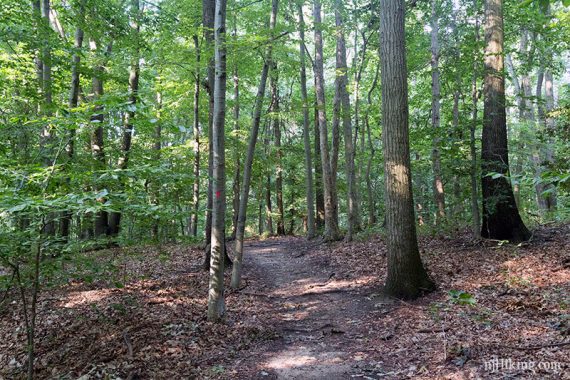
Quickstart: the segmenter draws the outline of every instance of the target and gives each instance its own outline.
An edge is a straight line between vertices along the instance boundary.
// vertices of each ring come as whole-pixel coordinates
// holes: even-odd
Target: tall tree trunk
[[[440,94],[439,51],[439,40],[438,36],[439,30],[438,21],[437,4],[437,0],[432,0],[431,19],[431,64],[432,86],[432,109],[431,113],[432,117],[432,131],[433,135],[432,150],[433,186],[433,191],[434,201],[436,208],[436,224],[439,224],[445,216],[445,199],[441,165],[440,142]]]
[[[68,106],[71,113],[78,106],[78,102],[80,85],[80,74],[79,70],[80,66],[81,58],[80,52],[83,46],[84,33],[82,27],[85,16],[85,0],[80,1],[78,13],[78,25],[76,28],[74,40],[74,51],[72,56],[71,77],[71,82]],[[65,211],[60,226],[60,232],[66,241],[69,235],[72,217],[72,213],[69,211]],[[69,132],[69,140],[67,143],[67,152],[68,166],[72,161],[74,156],[75,130],[73,127]],[[65,182],[70,183],[70,179],[68,177]]]
[[[41,78],[40,83],[43,100],[40,109],[42,115],[48,119],[53,115],[52,74],[52,58],[49,39],[50,27],[50,11],[51,9],[50,0],[41,0],[40,7],[41,17],[39,21],[39,33],[42,44],[39,65],[41,65]],[[41,131],[40,144],[40,148],[43,166],[48,166],[55,165],[53,144],[55,137],[53,127],[49,119]],[[47,219],[42,228],[42,233],[49,235],[55,235],[56,231],[55,219],[57,215],[53,212],[48,215]]]
[[[212,223],[212,209],[213,201],[212,197],[213,155],[213,136],[212,131],[213,127],[214,87],[215,76],[214,65],[214,56],[212,56],[208,62],[207,73],[207,82],[206,89],[209,97],[208,120],[208,180],[205,222],[205,234],[206,246],[203,264],[203,269],[208,270],[210,263]],[[215,0],[202,0],[202,16],[204,35],[206,44],[206,48],[209,52],[214,46],[214,28]]]
[[[272,60],[272,43],[270,43],[267,48],[265,60],[256,97],[254,108],[251,133],[250,134],[246,159],[244,165],[243,184],[241,188],[241,192],[238,219],[238,226],[236,236],[235,256],[232,274],[231,285],[234,288],[238,288],[241,281],[241,275],[243,255],[243,243],[245,235],[245,229],[247,208],[247,204],[251,182],[251,176],[253,160],[259,129],[261,114],[267,81],[269,68]],[[272,6],[269,25],[270,29],[270,35],[273,36],[273,32],[276,24],[278,8],[278,0],[272,0]]]
[[[317,100],[317,105],[322,174],[324,194],[325,218],[325,229],[323,237],[327,241],[339,240],[340,236],[340,232],[338,226],[338,208],[334,176],[336,175],[331,164],[334,164],[334,160],[331,160],[329,156],[327,123],[326,114],[325,89],[323,62],[323,42],[321,26],[322,25],[321,14],[321,5],[320,0],[314,0],[313,14],[315,26],[315,63],[314,67],[315,75],[315,88]]]
[[[485,70],[484,93],[484,110],[481,163],[482,171],[483,216],[481,235],[486,238],[505,240],[516,242],[525,241],[530,237],[530,233],[524,224],[519,214],[515,201],[511,185],[507,178],[509,174],[508,147],[506,121],[504,75],[503,52],[503,19],[502,0],[486,0],[485,19]],[[501,175],[488,175],[495,172]]]
[[[386,214],[388,257],[388,273],[385,286],[386,294],[399,298],[414,298],[425,292],[433,289],[434,285],[424,269],[418,249],[414,215],[409,149],[407,76],[405,40],[405,0],[381,0],[380,21],[381,51],[382,116],[384,156]]]
[[[194,35],[193,38],[195,49],[196,64],[195,71],[194,95],[193,100],[193,152],[194,156],[193,169],[194,182],[193,187],[192,212],[189,231],[191,236],[196,237],[198,228],[199,197],[200,195],[200,124],[199,117],[200,83],[200,61],[201,57],[200,48],[197,35]]]
[[[131,11],[133,15],[132,26],[136,36],[135,47],[131,63],[129,78],[129,101],[130,109],[126,112],[125,117],[124,128],[121,146],[121,156],[118,161],[118,168],[121,170],[127,170],[129,161],[132,139],[134,128],[134,120],[136,113],[136,108],[138,97],[140,70],[140,21],[141,17],[139,0],[131,0]],[[110,214],[108,231],[110,236],[117,237],[120,232],[120,225],[122,216],[122,212],[114,212]]]
[[[156,120],[154,142],[153,151],[154,149],[154,159],[157,164],[160,164],[162,144],[162,125],[161,121],[162,105],[162,96],[161,89],[159,88],[156,94]],[[157,206],[160,204],[160,183],[155,181],[150,183],[152,188],[151,193],[152,203]],[[153,220],[152,231],[152,237],[155,241],[159,241],[159,236],[160,218],[156,215]],[[158,87],[160,87],[160,79],[159,79]]]
[[[554,84],[552,70],[546,70],[544,75],[545,83],[545,101],[546,113],[545,124],[547,135],[549,136],[556,126],[556,122],[550,113],[554,110],[555,106],[554,101]],[[556,210],[557,206],[557,195],[555,186],[549,183],[545,183],[541,192],[540,193],[540,197],[542,201],[541,209],[546,212],[551,212]],[[541,166],[548,168],[554,161],[554,145],[551,138],[548,138],[545,144],[543,154],[543,161]]]
[[[273,126],[274,140],[277,158],[277,165],[275,178],[277,214],[277,235],[285,235],[284,213],[283,194],[283,153],[281,145],[281,133],[280,98],[278,84],[278,71],[276,62],[273,62],[273,66],[271,70],[271,82],[272,104],[271,110]]]
[[[271,176],[272,168],[267,166],[266,170],[265,193],[265,204],[266,208],[265,213],[265,224],[269,235],[274,235],[273,220],[272,195],[271,197]],[[265,133],[264,140],[264,156],[266,161],[268,161],[271,154],[270,148],[271,138],[271,130],[272,130],[270,121],[266,119],[266,123],[264,129]]]
[[[305,57],[305,24],[303,16],[303,6],[299,1],[298,5],[300,44],[299,48],[300,56],[300,71],[301,93],[303,108],[303,135],[305,158],[305,180],[306,192],[307,214],[307,238],[310,239],[315,236],[315,220],[313,170],[311,152],[309,110],[307,91],[307,81]]]
[[[315,161],[314,159],[315,171],[315,190],[316,198],[315,196],[316,214],[316,225],[318,229],[323,228],[325,223],[325,213],[323,183],[322,175],[323,171],[322,167],[320,145],[320,140],[318,112],[318,108],[315,101],[314,108],[314,153]]]
[[[346,45],[343,28],[342,14],[344,11],[341,0],[335,0],[335,22],[337,29],[336,54],[336,87],[342,108],[341,113],[343,126],[345,153],[345,168],[347,181],[348,203],[348,229],[346,237],[346,241],[351,241],[354,233],[360,231],[360,212],[358,202],[355,161],[355,151],[353,139],[351,113],[349,94],[347,90],[347,81],[348,72],[346,56]]]
[[[232,224],[233,228],[232,229],[231,239],[234,240],[237,234],[237,225],[239,212],[240,194],[241,163],[241,153],[236,141],[235,155],[236,155],[235,161],[233,182],[232,186],[233,194],[232,207],[233,205]],[[239,120],[240,116],[239,85],[238,64],[237,59],[234,65],[233,78],[234,100],[234,132],[238,135],[240,128]],[[233,34],[234,38],[237,38],[237,21],[234,15],[234,29]],[[237,56],[237,50],[233,53]]]
[[[478,199],[479,201],[479,193],[477,175],[478,168],[475,136],[478,123],[478,104],[479,96],[477,84],[477,80],[480,75],[480,65],[475,58],[473,62],[472,91],[472,121],[470,125],[470,139],[469,143],[470,151],[470,171],[471,193],[471,204],[472,226],[474,237],[478,238],[480,237],[481,225]],[[479,46],[479,28],[480,30],[479,19],[476,15],[475,26],[475,46]],[[475,9],[478,10],[478,1],[475,0]]]
[[[103,125],[104,117],[102,104],[94,106],[94,113],[91,117],[93,131],[90,136],[91,142],[91,150],[94,160],[95,171],[104,171],[107,167],[104,148],[104,130]],[[93,69],[92,87],[93,95],[93,102],[101,101],[100,100],[104,94],[103,76],[105,63],[111,52],[112,44],[107,45],[106,49],[103,53],[103,61],[95,65]],[[95,214],[94,229],[94,236],[99,237],[108,233],[108,220],[109,214],[105,211],[100,211]],[[94,40],[90,42],[91,48],[96,54],[97,46]],[[106,203],[106,198],[96,200],[101,203]]]
[[[226,178],[225,171],[225,111],[226,101],[225,97],[226,85],[226,47],[225,43],[226,13],[226,0],[216,0],[215,15],[215,72],[214,95],[213,126],[213,194],[211,252],[210,275],[208,305],[208,320],[215,322],[223,320],[225,312],[224,289],[225,234],[226,188],[225,182]]]
[[[371,226],[377,223],[375,196],[373,189],[371,177],[372,163],[375,155],[375,151],[371,136],[369,117],[369,113],[372,106],[372,93],[377,86],[380,68],[380,64],[376,68],[374,79],[367,95],[367,99],[368,105],[365,114],[365,124],[369,151],[369,155],[367,164],[365,177],[366,177],[368,211],[368,225]]]

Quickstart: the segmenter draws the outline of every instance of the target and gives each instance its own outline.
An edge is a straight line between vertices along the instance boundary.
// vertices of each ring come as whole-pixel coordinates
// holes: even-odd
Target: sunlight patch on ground
[[[61,306],[65,308],[71,308],[86,304],[89,304],[97,302],[109,296],[113,292],[109,289],[98,289],[94,290],[75,292],[69,294],[69,295]]]

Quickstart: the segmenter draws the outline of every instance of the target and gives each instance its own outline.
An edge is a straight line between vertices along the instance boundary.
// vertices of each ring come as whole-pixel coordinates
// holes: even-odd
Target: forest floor
[[[426,266],[438,285],[438,290],[416,301],[405,302],[382,298],[380,291],[386,272],[386,246],[380,237],[369,237],[362,241],[327,244],[291,237],[246,242],[243,284],[239,291],[226,291],[227,319],[225,325],[205,322],[208,273],[200,270],[201,250],[178,245],[124,248],[87,253],[99,263],[99,275],[86,281],[81,267],[67,267],[66,285],[43,290],[39,298],[36,373],[38,379],[276,379],[570,379],[570,225],[537,229],[530,243],[517,246],[477,240],[458,232],[452,237],[421,237],[420,247]],[[0,302],[0,379],[25,378],[25,331],[22,313],[15,293]]]

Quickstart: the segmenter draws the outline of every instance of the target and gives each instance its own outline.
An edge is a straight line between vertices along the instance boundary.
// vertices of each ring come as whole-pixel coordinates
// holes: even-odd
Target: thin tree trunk
[[[78,102],[80,85],[80,73],[79,71],[81,59],[80,51],[83,45],[84,33],[82,27],[85,16],[85,0],[82,0],[79,6],[78,15],[78,25],[75,32],[74,45],[75,50],[72,56],[72,65],[71,82],[68,106],[71,112],[78,106]],[[72,217],[72,213],[69,211],[65,211],[60,226],[60,232],[63,238],[67,240],[70,233],[70,229]],[[72,161],[74,156],[75,130],[73,127],[69,132],[69,140],[67,144],[67,149],[68,166]],[[70,184],[70,179],[67,177],[66,183]]]
[[[155,139],[153,148],[154,150],[154,159],[156,163],[160,163],[162,144],[162,126],[161,122],[162,102],[162,94],[160,88],[156,94],[156,108],[157,106],[156,115],[157,119],[155,129]],[[152,195],[151,195],[153,204],[157,206],[160,204],[160,183],[151,183],[152,191]],[[157,215],[154,219],[152,227],[152,237],[155,241],[159,241],[159,235],[160,219]]]
[[[511,185],[507,178],[509,170],[507,132],[506,125],[503,48],[503,19],[502,0],[486,0],[485,19],[485,71],[484,94],[484,110],[481,163],[482,171],[483,216],[481,235],[486,238],[505,240],[516,242],[525,241],[530,237],[530,233],[524,224],[519,214],[515,201]]]
[[[432,91],[432,109],[431,113],[432,119],[432,130],[433,134],[432,149],[433,185],[433,191],[434,201],[436,208],[436,224],[439,224],[445,217],[445,197],[442,176],[440,148],[440,106],[440,84],[439,61],[439,40],[438,36],[439,30],[437,8],[437,0],[432,0],[431,19],[431,57]]]
[[[134,17],[132,21],[132,27],[136,37],[134,53],[132,58],[129,79],[129,103],[130,107],[125,116],[124,128],[121,146],[121,156],[118,161],[118,168],[121,170],[127,170],[128,166],[132,141],[132,137],[134,129],[134,120],[136,113],[136,109],[138,98],[140,71],[140,21],[141,17],[139,0],[131,0],[131,11]],[[122,216],[122,212],[114,212],[110,214],[108,231],[111,237],[117,237],[120,232],[120,225]]]
[[[235,240],[237,233],[238,216],[239,212],[240,194],[241,163],[241,154],[240,150],[237,146],[237,141],[236,143],[235,154],[236,156],[234,170],[233,185],[232,183],[233,196],[232,207],[233,205],[232,223],[233,227],[231,236],[231,240]],[[240,116],[239,85],[238,64],[237,60],[234,65],[233,79],[234,95],[234,130],[236,137],[239,132],[240,128],[239,120]],[[235,39],[237,35],[237,21],[234,15],[234,29],[233,33]],[[236,57],[238,52],[234,52]]]
[[[327,241],[332,241],[340,239],[340,232],[338,226],[338,209],[334,176],[336,175],[336,171],[333,171],[333,160],[329,157],[328,136],[326,113],[325,88],[323,66],[323,42],[321,26],[322,22],[321,17],[321,5],[320,0],[314,0],[313,14],[315,26],[315,64],[314,68],[315,74],[315,88],[317,100],[317,105],[322,172],[324,195],[325,217],[325,229],[323,237]]]
[[[193,35],[193,39],[195,47],[195,55],[196,59],[194,91],[193,104],[193,152],[194,156],[193,169],[194,182],[193,187],[192,212],[189,231],[191,236],[195,237],[197,236],[200,193],[200,123],[199,119],[200,87],[200,64],[201,54],[197,35]]]
[[[265,213],[265,223],[269,236],[274,235],[273,220],[272,196],[271,195],[271,167],[267,167],[265,171],[266,171],[265,191],[265,204],[266,208]],[[270,148],[271,138],[271,124],[269,120],[267,120],[264,129],[265,133],[264,140],[264,156],[266,161],[268,161],[271,154]],[[270,109],[274,106],[271,104]]]
[[[213,201],[212,197],[213,155],[213,136],[212,131],[213,127],[214,87],[215,74],[214,67],[214,57],[212,56],[208,62],[207,73],[207,82],[206,89],[209,97],[208,120],[208,180],[205,222],[205,234],[206,246],[203,264],[203,269],[208,270],[210,265],[212,222],[212,209]],[[215,0],[202,0],[202,15],[204,34],[207,50],[211,50],[214,45],[214,28]]]
[[[271,110],[273,126],[274,142],[276,150],[277,164],[275,179],[277,214],[277,234],[282,236],[286,234],[285,228],[284,217],[283,190],[283,153],[281,145],[281,127],[280,104],[280,98],[278,84],[278,71],[276,62],[274,62],[271,71],[271,83],[272,103]]]
[[[315,101],[314,108],[314,153],[315,161],[314,159],[315,171],[315,190],[316,198],[315,196],[316,212],[316,225],[318,229],[323,228],[325,223],[325,213],[323,183],[322,175],[323,171],[322,167],[320,145],[320,139],[318,115],[318,108]]]
[[[94,159],[95,169],[97,171],[105,170],[107,166],[106,161],[104,147],[104,137],[103,120],[104,122],[103,106],[97,104],[94,108],[94,113],[91,117],[91,122],[93,125],[93,131],[91,135],[91,151]],[[93,101],[96,102],[100,100],[104,94],[103,76],[106,60],[111,52],[112,44],[109,44],[105,49],[103,61],[95,66],[93,70],[92,86],[93,96]],[[94,229],[94,236],[99,237],[108,233],[108,220],[109,214],[105,211],[100,211],[95,214]],[[95,42],[91,40],[91,49],[96,52],[97,46]],[[99,203],[106,203],[105,197],[97,200]]]
[[[545,125],[547,132],[549,137],[556,126],[556,122],[550,113],[555,109],[554,98],[554,84],[552,71],[550,69],[545,71],[544,77],[545,79],[545,100],[546,114]],[[547,212],[552,212],[556,210],[557,206],[557,195],[555,186],[549,183],[545,183],[543,186],[543,190],[540,194],[541,199],[543,199],[543,204],[542,209]],[[543,162],[542,166],[548,167],[554,163],[554,145],[550,137],[545,143],[543,155]]]
[[[376,68],[374,79],[367,95],[367,101],[368,103],[365,115],[365,122],[369,152],[369,156],[366,168],[366,175],[365,173],[367,192],[368,214],[368,225],[371,226],[377,223],[375,195],[373,189],[371,175],[372,163],[374,158],[375,152],[374,146],[372,142],[369,119],[369,113],[372,106],[372,93],[377,86],[380,68],[380,64]]]
[[[473,63],[472,90],[472,121],[470,125],[470,140],[469,144],[470,150],[470,170],[471,192],[471,203],[472,225],[474,237],[479,239],[480,235],[481,227],[479,207],[478,201],[479,197],[478,182],[477,178],[478,172],[478,168],[475,135],[478,123],[478,104],[479,96],[477,88],[477,80],[480,74],[479,70],[480,66],[476,59]],[[478,46],[479,42],[479,18],[476,16],[475,25],[475,45]],[[475,0],[475,9],[478,10],[478,1]]]
[[[415,224],[409,149],[407,71],[405,41],[405,0],[381,0],[380,25],[381,47],[382,118],[383,132],[387,236],[388,256],[388,272],[385,286],[385,290],[388,295],[399,298],[414,298],[425,292],[433,289],[434,285],[424,269],[418,249]]]
[[[310,239],[315,236],[315,220],[313,170],[311,152],[309,110],[307,91],[307,79],[305,61],[305,25],[303,15],[303,8],[301,2],[298,5],[300,44],[299,48],[300,56],[300,71],[301,93],[303,108],[303,135],[305,158],[305,179],[306,191],[307,213],[307,238]]]
[[[224,288],[225,233],[226,190],[225,159],[225,128],[226,56],[225,34],[226,22],[226,0],[216,0],[215,13],[215,71],[214,94],[213,127],[213,195],[211,249],[210,275],[208,303],[208,320],[215,322],[223,320],[225,313]]]
[[[243,255],[243,244],[245,233],[245,229],[247,208],[247,204],[251,182],[251,176],[254,153],[258,135],[264,96],[268,77],[268,73],[272,58],[272,44],[270,43],[267,48],[265,62],[262,71],[259,85],[254,107],[252,126],[243,174],[243,183],[241,190],[240,203],[238,217],[238,226],[236,236],[235,256],[232,274],[231,287],[236,288],[240,287]],[[272,0],[272,6],[269,25],[271,36],[275,28],[278,8],[278,0]]]
[[[40,5],[41,11],[40,26],[40,34],[43,46],[41,52],[41,79],[40,83],[43,97],[43,102],[40,108],[42,115],[49,119],[53,113],[52,85],[52,59],[51,50],[49,45],[50,17],[50,11],[51,9],[50,0],[41,0]],[[55,136],[51,123],[48,121],[41,132],[40,145],[41,156],[44,166],[49,166],[57,164],[53,160],[54,150],[53,148]],[[55,213],[49,213],[48,220],[44,224],[42,232],[47,235],[55,235],[56,231],[55,218]]]
[[[347,90],[347,78],[348,72],[346,56],[346,46],[343,28],[342,12],[344,11],[340,0],[335,0],[335,22],[337,29],[336,54],[336,87],[342,108],[341,113],[344,133],[345,159],[345,165],[348,193],[348,229],[346,237],[346,241],[351,241],[354,234],[360,230],[360,212],[358,202],[355,161],[355,150],[353,140],[351,113],[349,94]]]

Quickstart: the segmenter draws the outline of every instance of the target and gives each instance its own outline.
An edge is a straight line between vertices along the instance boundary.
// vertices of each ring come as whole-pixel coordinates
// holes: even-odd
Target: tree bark
[[[315,26],[315,63],[314,67],[315,75],[315,88],[317,100],[317,105],[319,132],[320,151],[321,155],[322,174],[324,194],[325,222],[325,230],[323,236],[326,241],[333,241],[340,239],[340,232],[338,226],[338,209],[334,176],[337,172],[333,172],[332,164],[334,160],[331,160],[329,156],[327,123],[326,114],[325,89],[323,65],[323,41],[322,34],[321,5],[320,0],[314,0],[313,14]]]
[[[193,35],[193,39],[195,47],[195,55],[196,59],[194,91],[193,104],[193,151],[194,155],[193,170],[194,181],[193,186],[192,212],[189,231],[191,236],[196,237],[198,228],[198,218],[200,194],[200,124],[199,117],[200,83],[200,61],[201,57],[200,48],[197,35]]]
[[[85,0],[82,0],[79,5],[78,14],[78,25],[76,28],[74,39],[74,51],[72,56],[71,75],[71,82],[68,105],[71,113],[78,106],[78,102],[80,85],[80,74],[79,70],[81,61],[80,51],[83,46],[84,33],[82,27],[85,16]],[[60,233],[66,241],[70,233],[70,229],[72,217],[72,213],[69,211],[65,211],[60,226]],[[75,130],[73,127],[69,132],[69,140],[67,143],[66,152],[69,166],[74,158]],[[68,177],[65,182],[70,183],[70,179]]]
[[[341,0],[335,0],[335,22],[337,29],[336,54],[336,89],[341,105],[341,114],[343,126],[343,133],[345,152],[345,168],[347,181],[348,203],[348,226],[346,238],[347,241],[352,241],[353,235],[360,230],[360,212],[358,202],[355,161],[355,151],[353,139],[350,100],[347,88],[347,81],[348,72],[346,54],[346,45],[343,28],[342,14],[344,11]]]
[[[272,104],[271,110],[273,126],[274,140],[277,156],[277,165],[275,178],[277,214],[277,234],[282,236],[286,234],[285,228],[284,217],[283,190],[283,153],[281,145],[281,127],[280,104],[280,98],[278,84],[278,71],[276,62],[273,62],[273,66],[271,72],[271,82]]]
[[[107,167],[104,146],[104,135],[103,120],[104,122],[103,106],[99,105],[95,105],[94,109],[94,113],[91,117],[91,121],[93,130],[90,137],[91,151],[94,160],[95,171],[104,171]],[[110,42],[103,53],[102,62],[97,63],[93,69],[92,85],[93,97],[93,101],[96,102],[100,100],[104,94],[104,84],[103,80],[104,68],[105,63],[111,52],[112,45]],[[109,216],[106,211],[100,211],[95,214],[94,229],[94,236],[99,237],[108,234],[108,220]],[[96,55],[97,45],[95,41],[91,41],[90,46]],[[102,198],[97,201],[101,203],[106,203],[106,198]]]
[[[474,59],[473,64],[472,89],[472,121],[470,125],[470,139],[469,143],[470,153],[470,171],[471,193],[471,203],[472,225],[473,233],[475,238],[480,238],[481,225],[478,199],[479,201],[479,193],[477,176],[478,172],[478,168],[475,135],[478,123],[478,104],[479,96],[477,84],[477,80],[480,74],[479,70],[480,66],[476,59]],[[476,15],[475,26],[475,46],[478,46],[479,42],[479,28],[480,30],[479,19]],[[475,0],[475,9],[478,9],[477,0]]]
[[[209,97],[208,120],[208,180],[205,222],[205,233],[206,247],[203,264],[205,270],[209,270],[210,260],[210,254],[212,226],[212,211],[213,201],[212,197],[213,155],[213,136],[212,131],[213,127],[214,89],[215,74],[214,67],[214,56],[212,56],[208,62],[207,71],[207,76],[206,89]],[[214,45],[214,28],[215,0],[202,0],[202,17],[205,41],[206,49],[211,50]]]
[[[161,89],[159,88],[156,93],[156,120],[157,118],[155,129],[153,152],[154,159],[157,164],[160,164],[162,144],[162,126],[161,122],[162,104],[162,96]],[[160,203],[160,182],[151,180],[151,195],[152,203],[157,207]],[[156,215],[153,219],[152,232],[152,237],[154,241],[160,241],[159,237],[160,217]],[[158,88],[160,85],[160,77],[158,80]]]
[[[125,119],[124,128],[121,146],[121,156],[118,161],[118,168],[125,171],[128,167],[134,127],[133,121],[135,117],[138,98],[140,71],[140,21],[141,17],[139,0],[131,0],[131,11],[133,14],[132,27],[136,37],[134,53],[133,54],[129,76],[129,108],[125,115]],[[120,232],[120,225],[122,216],[122,212],[114,212],[110,214],[108,231],[110,236],[117,237]]]
[[[438,36],[439,30],[438,21],[437,4],[437,0],[432,0],[431,19],[431,64],[432,86],[432,109],[431,113],[432,117],[432,130],[433,136],[432,147],[433,191],[434,201],[436,208],[436,224],[439,224],[445,217],[445,200],[444,187],[442,177],[440,145],[440,107],[441,109],[440,98],[439,47],[439,40]]]
[[[508,147],[506,121],[504,75],[503,50],[503,19],[502,0],[486,0],[485,19],[485,69],[484,94],[484,111],[481,162],[482,170],[483,215],[481,237],[517,242],[529,240],[530,233],[524,224],[519,214],[510,182],[507,178],[509,174]]]
[[[309,110],[307,90],[307,81],[305,57],[305,24],[303,16],[303,7],[301,3],[298,3],[299,24],[300,44],[299,48],[300,56],[300,71],[301,95],[303,106],[303,136],[305,159],[305,180],[306,192],[307,214],[307,238],[310,239],[315,236],[315,220],[313,171],[311,152]]]
[[[265,184],[265,223],[267,231],[270,236],[274,235],[273,220],[272,195],[271,197],[271,167],[265,167],[265,175],[266,179]],[[266,161],[268,161],[271,153],[270,149],[271,137],[271,123],[267,119],[264,129],[264,157]]]
[[[234,174],[232,187],[233,193],[233,199],[232,204],[233,208],[232,221],[232,230],[231,239],[235,240],[237,233],[237,228],[239,211],[240,195],[241,162],[241,153],[236,141],[235,155],[236,155],[234,170]],[[234,132],[238,135],[240,128],[239,120],[240,116],[239,84],[238,65],[237,60],[234,65],[233,78],[234,100]],[[234,29],[233,33],[235,39],[237,35],[237,21],[235,16],[234,19]],[[233,53],[237,56],[237,52]]]
[[[382,117],[383,133],[387,240],[388,252],[388,272],[385,288],[386,293],[392,297],[411,299],[433,289],[434,285],[424,269],[418,249],[415,225],[409,150],[407,72],[405,42],[405,0],[381,0],[380,30],[381,44]]]
[[[226,98],[226,47],[225,43],[226,21],[226,0],[216,0],[215,13],[215,75],[214,90],[213,131],[213,194],[211,250],[210,272],[208,306],[208,321],[218,322],[223,320],[225,313],[224,288],[225,231],[226,191],[225,179],[225,114]]]
[[[368,105],[365,114],[365,123],[369,152],[369,156],[366,168],[366,174],[365,172],[367,192],[368,214],[368,225],[371,226],[377,223],[375,195],[373,189],[371,176],[372,164],[375,154],[375,149],[372,141],[369,118],[369,113],[372,106],[372,93],[377,86],[380,68],[380,64],[376,68],[374,79],[367,95],[367,99]]]
[[[325,223],[325,213],[324,198],[322,173],[323,173],[321,158],[318,113],[318,108],[315,100],[314,109],[314,153],[315,161],[314,159],[315,181],[315,190],[316,198],[315,196],[316,214],[316,227],[319,229],[323,228]]]
[[[245,229],[247,208],[247,204],[251,182],[251,176],[254,153],[258,135],[264,96],[266,87],[269,68],[272,60],[272,43],[268,44],[265,61],[262,71],[254,108],[252,126],[245,163],[244,164],[243,184],[241,188],[241,192],[238,219],[238,226],[236,236],[235,256],[232,274],[231,285],[234,289],[240,287],[243,255],[243,244],[245,233]],[[269,25],[272,36],[276,24],[278,8],[278,0],[272,0],[272,6]]]

